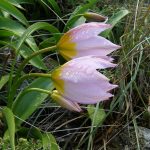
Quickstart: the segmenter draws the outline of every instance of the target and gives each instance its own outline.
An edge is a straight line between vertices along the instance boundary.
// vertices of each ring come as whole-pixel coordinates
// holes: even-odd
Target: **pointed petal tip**
[[[113,68],[118,66],[118,64],[111,63],[111,66],[109,66]]]
[[[109,28],[111,28],[114,27],[110,24],[106,24],[106,26]]]
[[[112,64],[112,67],[117,67],[119,65],[117,64]]]
[[[117,49],[121,49],[122,47],[123,46],[117,45],[116,44]]]
[[[119,88],[117,87],[119,86],[114,84],[112,85],[113,89],[115,88]]]
[[[121,48],[121,46],[113,43],[110,41],[109,40],[110,44],[110,48],[113,48],[114,50],[114,51]]]
[[[106,28],[111,28],[113,26],[110,24],[97,22],[93,22],[96,24],[100,27],[102,27],[102,26]]]
[[[112,84],[110,84],[108,88],[108,94],[109,92],[109,91],[118,87],[118,85]]]
[[[120,47],[122,46],[115,44],[113,44],[112,46],[114,49],[114,51],[122,48]]]

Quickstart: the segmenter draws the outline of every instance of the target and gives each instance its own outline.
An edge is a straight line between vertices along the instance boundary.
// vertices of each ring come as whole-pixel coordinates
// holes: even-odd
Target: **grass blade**
[[[9,75],[5,75],[5,76],[0,77],[0,90],[1,90],[3,86],[7,83],[9,79]]]
[[[60,16],[62,15],[61,12],[60,8],[59,7],[59,6],[55,0],[48,0],[48,1],[52,6],[55,12]]]

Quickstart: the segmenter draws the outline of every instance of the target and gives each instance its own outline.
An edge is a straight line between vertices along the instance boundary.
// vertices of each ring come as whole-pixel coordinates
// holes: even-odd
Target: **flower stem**
[[[25,89],[27,90],[23,91],[23,94],[25,94],[32,91],[35,91],[43,93],[50,95],[53,93],[50,91],[38,88],[28,88],[30,89]]]
[[[51,78],[51,74],[39,73],[31,73],[27,74],[23,76],[19,79],[18,80],[16,83],[17,84],[13,84],[15,85],[13,86],[11,91],[10,94],[9,100],[8,103],[8,107],[11,107],[13,102],[13,99],[17,90],[17,89],[22,82],[26,79],[30,78],[31,77],[40,77]]]
[[[15,86],[18,87],[21,83],[22,82],[26,79],[30,78],[31,77],[40,77],[51,78],[51,74],[39,73],[30,73],[28,74],[27,74],[23,76],[16,82]]]
[[[38,51],[33,53],[22,62],[18,69],[17,74],[18,75],[19,75],[27,63],[34,57],[40,54],[51,51],[55,49],[56,49],[57,46],[55,44],[54,46],[42,49]]]

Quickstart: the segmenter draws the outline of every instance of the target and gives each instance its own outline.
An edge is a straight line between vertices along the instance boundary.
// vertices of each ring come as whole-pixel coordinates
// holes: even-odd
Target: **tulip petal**
[[[77,53],[74,58],[85,56],[91,55],[100,56],[105,56],[116,50],[120,48],[121,47],[117,45],[102,37],[98,36],[93,36],[95,37],[91,37],[87,39],[78,41],[76,47]]]
[[[117,65],[112,63],[111,64],[110,60],[113,60],[107,56],[105,56],[102,58],[98,56],[87,56],[83,57],[80,57],[72,60],[68,62],[64,65],[66,70],[68,67],[68,71],[70,69],[69,66],[71,67],[74,66],[72,67],[76,66],[79,70],[82,69],[86,68],[88,70],[87,68],[89,68],[89,70],[103,69],[111,67],[115,67]]]
[[[108,91],[118,86],[114,85],[113,85],[108,82],[108,80],[106,80],[105,76],[101,74],[96,71],[89,75],[90,74],[84,73],[88,71],[86,70],[81,71],[83,72],[79,72],[79,70],[75,70],[73,67],[74,70],[75,71],[73,71],[76,76],[72,76],[68,78],[67,77],[63,80],[65,80],[64,91],[63,95],[68,98],[73,100],[74,102],[78,102],[84,104],[90,104],[105,100],[112,96],[112,94],[108,93]]]
[[[92,23],[85,23],[70,30],[66,33],[67,36],[67,34],[71,36],[70,40],[73,40],[75,42],[80,40],[89,38],[93,36],[95,36],[99,34],[103,31],[112,27],[110,24],[100,23],[94,22],[90,22]]]
[[[109,62],[111,62],[115,59],[109,56],[100,56],[100,58],[105,60]]]

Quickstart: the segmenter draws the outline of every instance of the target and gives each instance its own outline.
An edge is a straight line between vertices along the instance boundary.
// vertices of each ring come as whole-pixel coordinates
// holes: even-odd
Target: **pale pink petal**
[[[114,60],[115,59],[110,56],[101,56],[99,57],[109,62],[113,62]]]
[[[86,67],[87,72],[92,69],[93,70],[99,69],[103,69],[111,67],[115,67],[117,65],[115,64],[114,64],[108,61],[108,57],[106,56],[105,55],[104,59],[98,56],[87,56],[83,57],[80,57],[72,60],[68,62],[64,65],[67,70],[67,67],[69,72],[70,68],[76,66],[80,71],[80,69],[84,69]],[[109,58],[109,60],[113,60],[111,59]]]
[[[86,39],[90,37],[95,36],[99,34],[103,31],[112,27],[110,24],[100,23],[94,22],[90,22],[92,23],[85,23],[72,29],[67,32],[67,34],[71,35],[71,40],[75,41],[74,42],[78,41],[82,39]]]
[[[110,84],[108,81],[102,78],[102,75],[97,76],[99,75],[98,74],[93,72],[93,75],[90,74],[90,76],[84,73],[82,75],[80,71],[80,73],[76,73],[77,75],[76,77],[68,80],[67,81],[65,77],[65,79],[64,96],[75,102],[78,102],[82,104],[91,104],[106,100],[113,96],[113,95],[109,93],[109,91],[118,86]]]
[[[91,37],[87,39],[78,41],[76,47],[77,51],[77,55],[74,58],[85,56],[91,55],[100,56],[105,56],[116,50],[120,48],[121,47],[117,45],[102,37],[98,36],[95,36]]]

